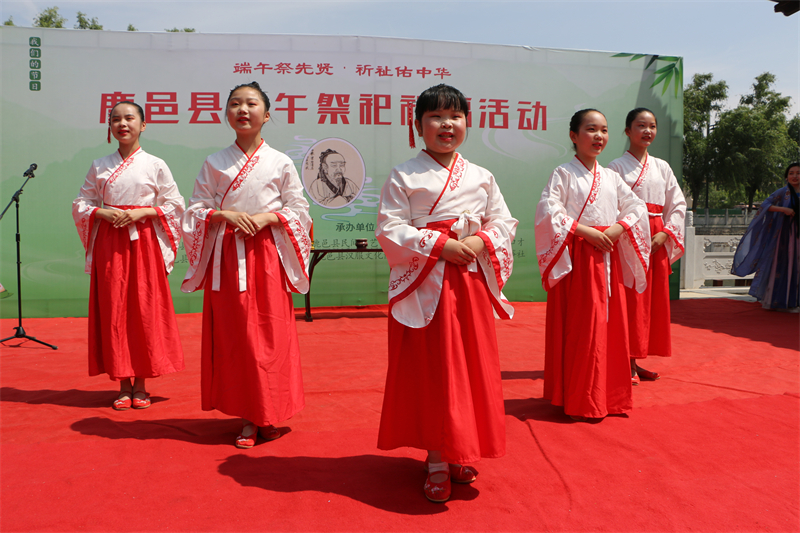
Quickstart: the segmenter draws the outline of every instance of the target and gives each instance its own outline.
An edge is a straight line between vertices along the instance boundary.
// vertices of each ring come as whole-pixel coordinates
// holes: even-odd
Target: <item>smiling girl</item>
[[[573,160],[555,169],[542,193],[536,212],[535,229],[537,255],[544,288],[548,291],[546,322],[544,396],[574,419],[581,420],[626,412],[632,408],[629,368],[627,316],[624,286],[635,286],[640,293],[646,286],[646,272],[650,246],[646,206],[630,189],[617,173],[601,167],[596,160],[607,144],[608,130],[605,116],[595,109],[584,109],[574,114],[570,122],[570,138],[576,151]]]
[[[416,103],[414,126],[427,147],[414,158],[393,169],[382,190],[376,235],[390,265],[388,346],[389,362],[377,447],[386,450],[407,446],[428,451],[424,495],[433,502],[445,502],[451,495],[451,482],[470,483],[476,480],[477,470],[463,465],[487,457],[499,457],[505,454],[504,406],[493,311],[501,318],[510,319],[514,312],[501,291],[513,268],[512,242],[518,221],[511,216],[495,179],[489,171],[467,161],[456,151],[466,138],[469,109],[465,95],[451,86],[439,85],[422,92]]]
[[[686,208],[685,198],[674,174],[666,161],[652,156],[647,152],[657,135],[657,120],[651,110],[644,108],[636,108],[629,112],[626,118],[625,134],[630,138],[630,148],[623,156],[611,162],[609,168],[619,173],[637,196],[646,202],[648,213],[651,242],[650,264],[647,273],[647,288],[641,293],[626,287],[626,294],[629,325],[631,379],[634,386],[642,380],[659,380],[659,374],[640,367],[637,361],[651,355],[666,357],[671,356],[669,277],[672,271],[671,264],[681,257],[684,251],[684,223]]]
[[[233,145],[208,157],[199,174],[182,224],[189,267],[181,289],[186,292],[204,289],[201,392],[203,410],[216,410],[242,418],[242,430],[234,441],[238,448],[253,448],[259,434],[267,441],[282,436],[274,424],[287,420],[304,407],[304,397],[298,343],[291,292],[307,292],[309,284],[307,274],[311,243],[308,234],[311,222],[301,183],[291,158],[267,146],[261,136],[261,128],[269,119],[269,99],[256,82],[234,87],[227,100],[227,120],[237,136]]]
[[[146,128],[143,109],[131,101],[116,103],[109,115],[109,143],[112,134],[120,146],[114,153],[92,163],[83,186],[73,204],[73,217],[86,252],[85,271],[91,274],[89,309],[89,376],[107,373],[112,380],[120,381],[120,393],[112,408],[119,410],[148,408],[151,403],[144,380],[184,369],[184,360],[167,275],[172,269],[180,236],[179,225],[184,209],[184,201],[166,164],[161,160],[143,151],[138,140]]]

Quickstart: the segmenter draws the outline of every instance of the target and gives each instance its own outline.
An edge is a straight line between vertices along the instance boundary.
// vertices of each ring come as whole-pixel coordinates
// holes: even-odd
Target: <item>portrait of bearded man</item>
[[[347,204],[358,195],[359,189],[356,184],[345,176],[346,168],[345,158],[338,152],[332,149],[326,149],[320,156],[320,164],[317,177],[311,184],[308,191],[318,204],[329,206],[338,199],[342,199],[341,205]]]

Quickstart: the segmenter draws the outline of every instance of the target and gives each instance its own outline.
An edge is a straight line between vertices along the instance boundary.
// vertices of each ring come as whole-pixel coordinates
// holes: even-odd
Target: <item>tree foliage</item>
[[[14,21],[13,23],[13,18],[12,16],[8,16],[10,17],[5,21],[4,21],[3,25],[8,26],[15,26]]]
[[[96,17],[89,19],[85,13],[78,11],[77,14],[77,23],[74,27],[75,29],[88,30],[103,30],[103,26],[99,24],[99,23]]]
[[[709,146],[719,183],[729,190],[743,192],[747,205],[752,205],[756,195],[765,196],[782,185],[784,169],[791,158],[797,154],[797,143],[790,137],[786,113],[790,105],[790,97],[785,97],[771,89],[776,77],[770,73],[764,73],[756,77],[752,93],[742,96],[739,107],[721,113],[715,129],[709,140]]]
[[[789,137],[800,147],[800,114],[797,114],[789,121],[787,126],[788,132]],[[800,148],[794,155],[793,160],[796,161],[800,161]]]
[[[683,176],[685,184],[689,189],[693,200],[692,209],[696,210],[701,194],[704,189],[706,193],[706,208],[709,201],[709,186],[713,178],[713,169],[710,156],[708,139],[710,135],[713,116],[721,111],[723,102],[727,97],[728,84],[724,81],[713,83],[713,74],[694,74],[692,81],[684,90],[684,133]]]
[[[186,28],[180,29],[176,27],[171,28],[173,29],[165,29],[166,32],[179,32],[194,33],[196,30],[193,28]]]
[[[33,27],[52,28],[63,28],[67,20],[65,17],[61,16],[58,11],[59,7],[55,6],[54,7],[44,8],[33,20]]]
[[[136,27],[129,23],[127,29],[127,31],[132,32],[138,31],[138,29]]]

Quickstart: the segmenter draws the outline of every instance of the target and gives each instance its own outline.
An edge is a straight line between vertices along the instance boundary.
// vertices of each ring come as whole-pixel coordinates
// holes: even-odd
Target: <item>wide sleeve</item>
[[[481,222],[481,230],[476,234],[484,241],[498,288],[501,291],[513,271],[513,256],[511,244],[514,238],[518,221],[512,217],[494,177],[491,175],[488,191],[487,208]]]
[[[171,172],[167,165],[162,162],[157,165],[156,172],[156,176],[158,192],[155,204],[155,207],[161,227],[168,237],[173,252],[176,252],[181,238],[181,223],[182,217],[185,211],[185,201],[179,190]]]
[[[555,169],[543,191],[536,209],[535,220],[535,235],[537,259],[544,289],[548,291],[573,270],[569,253],[564,253],[577,227],[578,221],[569,215],[566,208],[570,175],[567,171],[560,167]]]
[[[646,274],[649,263],[651,237],[650,236],[648,213],[646,203],[638,197],[616,172],[611,172],[616,179],[617,195],[618,222],[626,230],[618,241],[618,247],[621,257],[623,280],[624,286],[633,288],[640,293],[646,289],[647,282]]]
[[[308,273],[311,250],[311,241],[310,237],[311,221],[309,213],[309,205],[303,194],[303,187],[293,163],[287,161],[281,172],[281,187],[280,194],[282,205],[281,209],[275,212],[280,221],[280,225],[274,225],[270,226],[276,245],[277,250],[287,276],[288,289],[293,292],[306,294],[309,289],[309,282]]]
[[[666,180],[665,202],[663,214],[664,230],[670,237],[666,244],[669,258],[671,265],[684,254],[684,233],[686,210],[686,201],[681,189],[675,176],[668,164],[664,163],[662,173]]]
[[[376,237],[387,258],[391,270],[388,295],[390,304],[394,304],[414,294],[418,286],[424,281],[436,264],[449,237],[441,232],[425,228],[419,229],[412,225],[411,207],[407,193],[403,186],[401,174],[395,168],[382,188],[380,204],[377,220]],[[419,294],[414,297],[424,296]]]
[[[215,196],[219,183],[219,175],[206,159],[196,180],[189,206],[183,214],[181,221],[181,231],[184,241],[184,245],[189,265],[185,278],[181,286],[181,291],[189,293],[198,290],[203,282],[213,246],[214,237],[225,223],[221,222],[211,223],[211,217],[216,210]]]
[[[490,173],[486,211],[482,217],[481,228],[476,235],[481,238],[485,245],[485,250],[478,258],[490,291],[493,297],[495,311],[500,318],[509,319],[513,316],[513,308],[508,302],[502,293],[502,289],[513,271],[513,257],[512,242],[514,238],[518,221],[512,217],[494,177]]]
[[[769,207],[780,204],[788,191],[785,186],[768,197],[761,205],[736,249],[732,265],[731,273],[738,276],[745,276],[755,273],[759,266],[764,267],[765,263],[762,258],[766,261],[771,261],[777,241],[776,236],[781,225],[779,222],[781,218],[787,216],[782,213],[769,211]]]
[[[92,249],[97,230],[95,222],[95,217],[97,209],[102,205],[102,196],[98,190],[97,173],[97,167],[93,162],[77,197],[73,202],[72,207],[72,215],[82,244],[86,253],[85,270],[86,274],[91,272]]]

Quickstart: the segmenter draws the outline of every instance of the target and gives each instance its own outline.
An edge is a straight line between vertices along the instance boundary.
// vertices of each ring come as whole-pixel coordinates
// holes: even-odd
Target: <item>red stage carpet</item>
[[[518,303],[514,321],[497,323],[506,403],[508,452],[504,458],[478,462],[479,477],[475,485],[455,485],[450,503],[430,504],[423,496],[422,452],[406,449],[384,454],[375,448],[386,366],[386,308],[317,310],[315,323],[298,322],[306,392],[306,410],[282,426],[283,438],[245,451],[232,446],[241,423],[220,413],[199,411],[200,315],[179,315],[187,369],[147,383],[155,401],[149,410],[117,412],[110,408],[118,386],[103,377],[87,378],[86,319],[26,319],[26,332],[59,346],[58,352],[32,343],[0,348],[0,530],[14,531],[798,531],[800,494],[799,381],[800,317],[762,310],[758,304],[726,300],[687,300],[673,303],[673,359],[651,358],[642,366],[661,372],[663,379],[634,388],[634,412],[592,424],[574,423],[542,399],[544,303]],[[0,322],[2,336],[12,334],[17,321]]]

